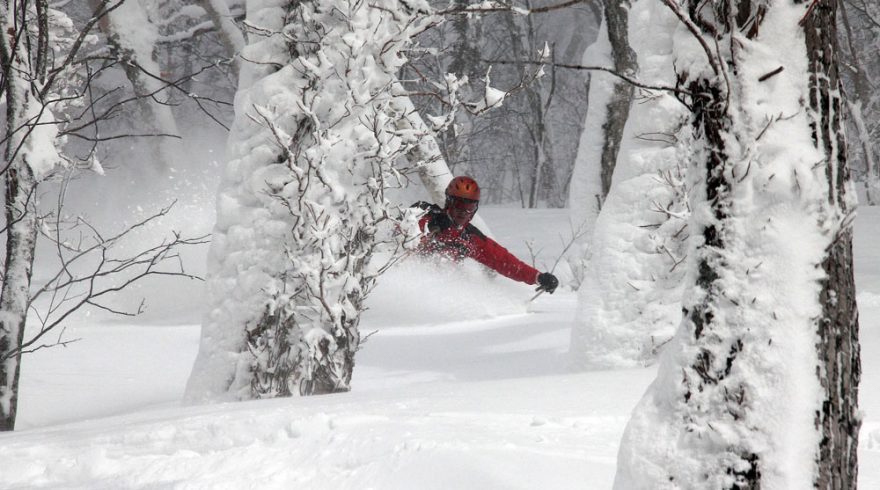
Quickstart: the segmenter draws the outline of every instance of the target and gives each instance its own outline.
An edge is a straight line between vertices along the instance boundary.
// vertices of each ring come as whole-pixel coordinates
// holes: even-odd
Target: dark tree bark
[[[455,35],[455,39],[451,47],[452,55],[452,60],[448,67],[448,72],[461,76],[466,76],[473,80],[480,78],[480,54],[476,43],[478,39],[471,40],[471,31],[472,29],[471,22],[473,18],[476,22],[477,27],[482,20],[476,18],[464,15],[457,15],[452,21],[452,30]],[[470,4],[470,0],[454,0],[455,7],[459,9],[466,9]]]
[[[606,119],[602,126],[604,136],[601,159],[601,194],[600,201],[604,202],[610,189],[625,125],[627,121],[634,93],[634,86],[617,78],[613,85],[612,93],[606,106]],[[616,72],[633,78],[638,70],[637,58],[628,42],[628,16],[630,4],[629,0],[603,0],[603,8],[609,40],[611,45],[611,55]]]
[[[824,309],[819,324],[819,377],[826,394],[820,411],[816,415],[816,423],[823,435],[819,450],[817,488],[828,489],[857,488],[858,472],[857,450],[860,421],[858,414],[858,387],[860,379],[860,349],[858,337],[859,327],[853,271],[852,227],[842,226],[821,265],[827,276],[819,298]],[[829,202],[848,218],[852,210],[851,199],[848,195],[850,177],[844,132],[843,110],[845,106],[838,65],[838,48],[836,24],[837,0],[818,0],[811,5],[801,24],[805,33],[810,75],[810,90],[809,105],[813,122],[811,126],[815,145],[825,151]]]

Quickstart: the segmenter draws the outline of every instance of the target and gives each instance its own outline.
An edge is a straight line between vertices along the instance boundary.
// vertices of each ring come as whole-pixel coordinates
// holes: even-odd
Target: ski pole
[[[527,301],[527,304],[532,302],[546,291],[542,288],[539,288],[537,293]]]

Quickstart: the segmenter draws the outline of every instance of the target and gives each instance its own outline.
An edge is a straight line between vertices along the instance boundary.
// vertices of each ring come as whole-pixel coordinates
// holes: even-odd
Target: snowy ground
[[[474,267],[437,273],[424,264],[409,262],[390,272],[376,291],[362,326],[365,332],[375,331],[359,354],[353,392],[339,395],[181,408],[179,400],[197,348],[199,286],[191,283],[163,287],[160,304],[179,306],[166,316],[155,313],[135,324],[81,320],[69,328],[66,336],[83,338],[70,346],[32,353],[24,360],[18,432],[0,435],[0,488],[233,488],[366,489],[609,488],[613,480],[617,446],[629,412],[653,378],[655,368],[582,373],[569,372],[566,352],[575,302],[575,293],[564,291],[526,303],[533,293],[530,288],[488,276]],[[866,416],[861,437],[861,488],[880,488],[880,247],[880,209],[863,209],[857,222],[856,253],[862,333],[863,374],[861,404]],[[565,211],[488,209],[483,213],[496,238],[523,258],[530,256],[524,242],[534,239],[540,265],[551,266],[569,226]]]

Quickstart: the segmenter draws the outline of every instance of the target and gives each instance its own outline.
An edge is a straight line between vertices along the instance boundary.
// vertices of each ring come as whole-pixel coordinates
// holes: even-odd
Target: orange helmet
[[[475,180],[466,176],[460,176],[452,179],[448,185],[445,192],[447,197],[453,197],[471,200],[475,201],[479,201],[480,197],[480,188]]]

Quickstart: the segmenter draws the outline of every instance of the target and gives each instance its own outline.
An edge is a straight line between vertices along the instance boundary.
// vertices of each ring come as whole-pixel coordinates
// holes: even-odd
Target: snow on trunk
[[[668,93],[639,91],[625,127],[614,173],[614,183],[594,223],[586,274],[579,290],[578,309],[572,331],[571,362],[576,368],[601,368],[639,365],[651,361],[662,343],[670,337],[680,318],[681,285],[684,273],[687,208],[681,156],[674,145],[685,120],[685,107]],[[674,86],[672,58],[672,33],[677,21],[663,6],[655,2],[639,1],[634,4],[629,15],[629,38],[638,57],[639,80],[649,84]],[[614,83],[604,73],[594,73],[591,81],[590,110],[580,148],[578,169],[590,168],[590,179],[583,173],[572,184],[572,208],[577,220],[591,220],[584,211],[597,212],[601,202],[600,163],[604,149],[606,107],[611,99]],[[601,32],[595,48],[601,52],[610,50],[606,36]],[[609,61],[584,58],[586,63],[595,64]]]
[[[831,242],[825,249],[821,266],[824,273],[819,298],[822,312],[818,325],[819,342],[817,346],[819,366],[817,373],[823,393],[820,402],[813,407],[816,411],[816,427],[821,435],[818,451],[818,468],[815,484],[817,488],[855,488],[858,481],[858,438],[862,417],[858,408],[858,394],[861,372],[858,313],[854,279],[852,242],[856,195],[851,184],[844,128],[844,112],[845,102],[839,70],[839,53],[836,18],[837,1],[825,0],[810,6],[805,17],[800,22],[805,34],[810,77],[809,110],[813,142],[824,154],[826,161],[823,169],[826,188],[824,216],[831,234]]]
[[[597,71],[590,74],[589,84],[588,109],[581,135],[570,184],[569,205],[574,223],[581,223],[587,221],[592,224],[598,215],[603,202],[601,171],[601,156],[604,137],[602,125],[606,118],[608,101],[613,87],[612,75]],[[586,65],[611,66],[610,43],[608,39],[606,22],[603,18],[596,41],[584,52],[582,64]]]
[[[856,406],[858,375],[857,323],[852,275],[849,183],[841,127],[841,100],[836,70],[833,3],[745,2],[714,5],[715,12],[691,7],[678,11],[690,28],[680,25],[675,35],[675,62],[692,111],[691,134],[679,144],[690,157],[692,247],[689,257],[683,321],[662,360],[658,376],[633,413],[620,447],[615,489],[702,488],[855,488]],[[697,43],[699,26],[720,36],[717,44],[731,49],[714,50],[711,35],[703,34],[704,45]],[[670,8],[682,8],[670,0]]]
[[[384,191],[405,181],[393,165],[423,143],[422,138],[398,129],[400,119],[408,117],[392,94],[399,68],[406,60],[402,53],[415,34],[434,21],[426,4],[388,0],[375,4],[358,1],[306,1],[267,0],[248,3],[249,44],[244,50],[240,89],[235,100],[236,117],[228,145],[229,160],[218,197],[217,218],[209,261],[210,310],[204,320],[200,351],[187,387],[187,399],[246,398],[334,392],[348,390],[359,342],[358,324],[366,296],[378,274],[373,258],[383,246],[383,228],[399,228],[410,237],[418,231],[412,211],[399,221],[400,212],[384,198]]]
[[[4,134],[5,212],[4,233],[6,243],[0,292],[0,431],[13,430],[16,417],[21,361],[21,348],[30,300],[30,288],[37,233],[36,185],[43,178],[62,161],[56,147],[57,125],[54,114],[39,98],[40,80],[45,77],[49,41],[47,9],[43,8],[38,15],[33,5],[17,5],[11,11],[5,3],[0,3],[0,20],[4,34],[0,46],[4,83],[3,99],[6,113]],[[22,26],[39,25],[41,42],[32,42],[38,33],[28,31]],[[56,98],[58,94],[51,94],[50,99]]]

